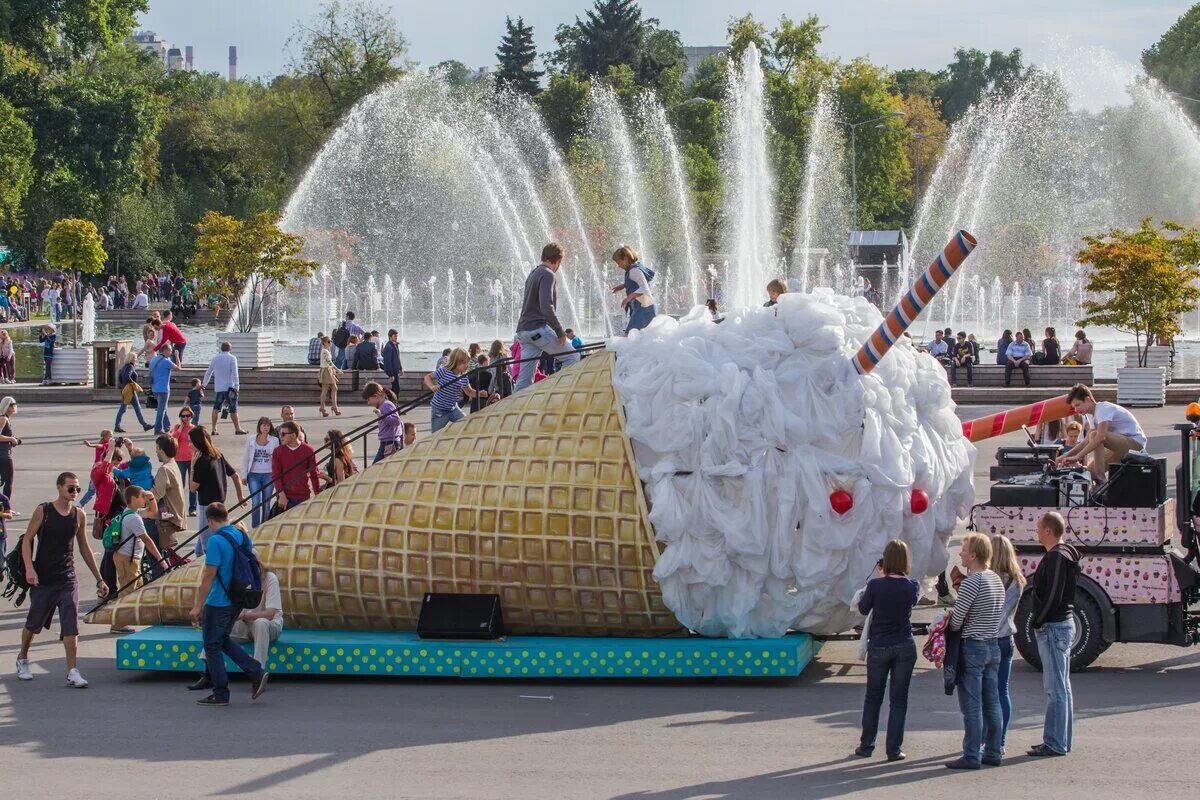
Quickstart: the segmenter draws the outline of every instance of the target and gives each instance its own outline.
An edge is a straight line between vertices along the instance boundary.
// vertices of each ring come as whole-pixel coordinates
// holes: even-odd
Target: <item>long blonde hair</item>
[[[1000,576],[1006,588],[1014,583],[1023,589],[1026,583],[1026,579],[1020,569],[1013,544],[1006,536],[998,534],[991,537],[992,551],[992,570]]]

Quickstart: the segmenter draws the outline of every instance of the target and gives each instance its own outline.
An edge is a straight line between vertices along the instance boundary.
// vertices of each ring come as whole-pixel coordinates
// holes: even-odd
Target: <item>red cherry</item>
[[[830,494],[830,504],[833,511],[839,515],[843,515],[851,509],[853,505],[853,499],[851,494],[842,489],[838,489]]]
[[[913,514],[920,514],[925,512],[929,506],[929,498],[926,492],[921,489],[915,489],[911,491],[910,500],[910,509]]]

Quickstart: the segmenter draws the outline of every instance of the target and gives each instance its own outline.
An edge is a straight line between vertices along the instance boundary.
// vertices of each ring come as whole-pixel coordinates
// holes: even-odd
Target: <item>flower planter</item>
[[[72,348],[55,348],[50,381],[54,384],[73,384],[92,385],[93,367],[92,349],[88,347]]]
[[[1173,353],[1171,347],[1151,346],[1147,352],[1147,362],[1145,366],[1151,368],[1160,367],[1165,369],[1166,379],[1168,385],[1173,379],[1173,370],[1174,362]],[[1126,346],[1125,351],[1125,368],[1138,368],[1139,348],[1135,346]]]
[[[226,331],[217,334],[218,346],[225,341],[230,342],[232,347],[231,352],[237,359],[239,368],[265,368],[274,366],[274,351],[275,335],[262,331],[252,331],[247,333]]]
[[[1117,394],[1117,402],[1122,405],[1131,406],[1156,407],[1165,405],[1166,395],[1166,368],[1160,367],[1127,367],[1118,369]]]

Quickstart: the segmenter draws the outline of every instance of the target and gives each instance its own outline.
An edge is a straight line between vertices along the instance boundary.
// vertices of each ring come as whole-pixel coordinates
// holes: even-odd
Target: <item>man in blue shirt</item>
[[[149,362],[149,369],[151,374],[152,392],[155,396],[157,404],[154,431],[156,435],[170,432],[169,401],[171,373],[180,367],[171,357],[172,347],[169,343],[164,343],[157,353]]]
[[[203,640],[206,659],[207,676],[212,685],[212,694],[196,702],[205,706],[226,706],[229,702],[228,676],[224,660],[226,654],[252,681],[251,699],[256,700],[265,689],[268,675],[263,666],[230,638],[230,631],[241,610],[232,603],[226,591],[233,577],[234,548],[222,533],[227,535],[237,542],[253,548],[253,543],[248,535],[228,523],[228,511],[222,503],[210,503],[206,509],[209,527],[218,527],[209,538],[205,552],[205,566],[197,596],[197,601],[189,614],[194,621],[202,620]],[[199,598],[205,598],[202,606]]]
[[[1030,346],[1024,339],[1022,331],[1016,331],[1014,340],[1009,346],[1006,353],[1005,372],[1005,386],[1011,386],[1012,373],[1014,369],[1021,369],[1025,386],[1030,386],[1030,379],[1029,364],[1033,354]]]

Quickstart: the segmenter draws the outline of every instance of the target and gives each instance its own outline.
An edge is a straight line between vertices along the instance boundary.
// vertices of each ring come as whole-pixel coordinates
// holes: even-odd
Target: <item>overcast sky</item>
[[[728,17],[749,11],[770,24],[785,12],[796,18],[815,12],[827,27],[822,48],[825,54],[846,60],[861,55],[892,67],[940,68],[950,60],[955,46],[979,47],[984,50],[1022,48],[1031,60],[1044,59],[1057,42],[1106,48],[1123,60],[1135,61],[1191,4],[1158,0],[902,0],[731,0],[643,0],[645,15],[659,18],[665,27],[679,31],[684,45],[723,45]],[[194,44],[196,68],[226,73],[228,45],[237,45],[240,76],[269,76],[281,72],[288,60],[285,44],[296,20],[310,18],[323,2],[316,0],[151,0],[151,11],[142,17],[142,27],[155,31],[178,47]],[[535,29],[539,53],[552,49],[554,28],[584,12],[591,0],[385,0],[409,43],[409,57],[428,65],[454,58],[474,67],[494,65],[496,45],[504,31],[504,15],[523,16]]]

